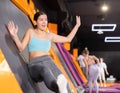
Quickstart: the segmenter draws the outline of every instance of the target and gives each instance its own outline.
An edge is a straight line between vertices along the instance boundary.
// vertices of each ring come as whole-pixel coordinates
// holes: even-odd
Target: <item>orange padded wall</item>
[[[9,66],[1,50],[0,51],[0,93],[23,93],[16,79]]]

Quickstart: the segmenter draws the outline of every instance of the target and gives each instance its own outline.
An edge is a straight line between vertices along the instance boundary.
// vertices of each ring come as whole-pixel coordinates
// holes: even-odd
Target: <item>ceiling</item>
[[[105,43],[104,40],[106,36],[112,36],[116,37],[120,36],[120,0],[65,0],[67,7],[67,8],[69,11],[73,16],[78,15],[82,16],[81,17],[81,20],[82,24],[80,28],[78,33],[77,34],[77,45],[78,47],[83,46],[83,47],[87,46],[88,47],[92,50],[98,51],[97,50],[103,51],[106,50],[112,51],[116,50],[119,51],[120,49],[119,47],[120,45],[117,41],[117,43],[110,42]],[[114,32],[105,32],[102,34],[97,34],[97,32],[92,32],[91,27],[92,29],[92,24],[117,24],[117,25]],[[108,5],[109,8],[107,12],[103,12],[101,9],[101,6],[104,4]]]
[[[120,42],[114,43],[113,42],[105,43],[104,40],[106,36],[112,36],[116,37],[120,36],[120,0],[50,0],[50,3],[49,0],[43,0],[46,4],[48,10],[58,11],[62,11],[60,16],[58,16],[58,19],[61,19],[61,16],[64,15],[62,12],[67,11],[69,20],[69,24],[75,24],[75,17],[76,15],[80,15],[81,17],[81,22],[82,24],[77,33],[71,44],[73,46],[71,47],[76,47],[80,49],[84,48],[82,47],[87,47],[92,51],[120,51],[119,45],[120,47]],[[105,32],[102,34],[97,34],[97,32],[92,32],[91,28],[92,24],[117,24],[117,25],[114,32]],[[109,10],[106,12],[102,12],[100,8],[101,8],[102,4],[105,4],[109,6]],[[60,30],[59,34],[64,33],[66,32],[61,30]],[[52,12],[48,14],[50,15],[54,14],[54,16],[55,16],[55,13]],[[52,17],[54,21],[56,17],[54,17],[52,16]]]
[[[119,27],[120,21],[119,17],[120,15],[120,8],[119,10],[120,4],[120,0],[114,0],[114,3],[113,0],[66,0],[67,4],[67,6],[70,12],[74,15],[79,15],[81,16],[82,24],[83,26],[87,26],[87,27],[91,28],[91,25],[96,23],[97,24],[105,23],[106,24],[114,23],[118,25]],[[100,8],[101,8],[101,7],[104,3],[109,6],[109,10],[106,12],[102,12]]]

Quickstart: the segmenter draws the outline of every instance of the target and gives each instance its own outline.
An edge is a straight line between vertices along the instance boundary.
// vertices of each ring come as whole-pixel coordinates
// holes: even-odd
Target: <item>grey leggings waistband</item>
[[[42,62],[45,61],[43,62],[50,60],[52,60],[50,56],[48,55],[43,55],[45,56],[41,56],[34,58],[30,60],[30,64],[38,62]]]

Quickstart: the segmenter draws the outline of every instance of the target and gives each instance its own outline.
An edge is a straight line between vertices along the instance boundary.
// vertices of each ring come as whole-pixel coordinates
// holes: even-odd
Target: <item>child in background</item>
[[[99,76],[100,86],[102,86],[106,87],[105,72],[108,76],[109,74],[107,69],[107,65],[105,63],[103,58],[99,58],[100,62],[99,63],[99,68],[100,72],[99,70]]]
[[[78,63],[79,61],[80,68],[81,68],[83,72],[87,79],[86,73],[86,69],[84,61],[83,62],[84,57],[84,53],[80,54],[77,58]]]

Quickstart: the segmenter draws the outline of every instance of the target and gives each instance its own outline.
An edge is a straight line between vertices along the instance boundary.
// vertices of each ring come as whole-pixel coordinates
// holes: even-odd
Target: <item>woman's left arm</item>
[[[51,40],[54,42],[58,42],[62,43],[67,42],[71,42],[77,31],[81,24],[80,16],[76,16],[76,24],[72,30],[69,34],[68,36],[62,36],[51,33],[50,32],[51,38]]]

